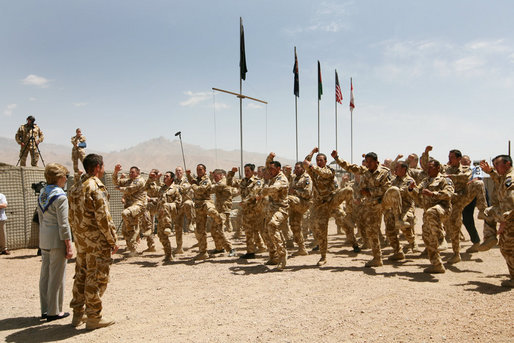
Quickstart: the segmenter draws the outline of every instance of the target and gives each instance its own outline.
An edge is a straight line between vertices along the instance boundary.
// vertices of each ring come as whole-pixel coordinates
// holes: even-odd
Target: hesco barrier
[[[6,223],[7,241],[7,246],[9,249],[30,248],[38,247],[39,237],[38,225],[33,222],[37,203],[37,195],[34,189],[38,183],[45,181],[43,168],[25,167],[15,167],[2,165],[0,168],[0,193],[5,194],[8,204],[6,210],[6,214],[8,218]],[[110,195],[110,209],[115,224],[119,233],[121,230],[121,214],[123,207],[121,200],[122,193],[115,189],[111,177],[113,172],[106,172],[102,181],[106,186]],[[73,176],[68,179],[68,187],[73,184]]]
[[[32,248],[37,248],[39,240],[38,222],[34,222],[37,203],[37,195],[34,189],[38,183],[45,181],[43,168],[25,167],[17,167],[5,165],[0,165],[0,193],[3,193],[6,197],[8,204],[6,212],[8,218],[6,223],[7,239],[7,246],[9,249]],[[106,185],[110,198],[110,210],[119,235],[121,234],[122,222],[121,214],[123,209],[123,205],[121,199],[123,194],[118,190],[116,190],[112,181],[112,172],[105,172],[102,182]],[[237,226],[241,223],[234,222],[236,209],[240,208],[238,196],[233,203],[232,219],[235,226]],[[68,178],[67,189],[73,185],[73,177]],[[142,176],[146,179],[148,175],[142,172]]]

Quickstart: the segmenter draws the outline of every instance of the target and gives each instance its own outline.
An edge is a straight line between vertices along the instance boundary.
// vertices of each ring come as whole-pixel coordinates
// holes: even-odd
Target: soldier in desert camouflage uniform
[[[122,211],[123,227],[122,232],[129,251],[129,256],[133,257],[138,255],[137,248],[137,239],[139,235],[139,229],[138,224],[140,217],[144,214],[147,203],[147,197],[145,189],[145,185],[146,181],[141,177],[139,168],[134,166],[130,168],[129,174],[129,178],[121,179],[119,176],[119,172],[122,168],[121,164],[117,164],[112,175],[113,184],[123,193],[123,197],[125,201],[124,206],[124,210]]]
[[[303,216],[309,207],[312,194],[312,181],[309,175],[305,171],[302,165],[302,162],[296,162],[294,169],[294,174],[290,182],[288,199],[289,207],[289,220],[295,243],[298,245],[298,250],[292,256],[303,255],[309,255],[305,248],[304,242],[304,238],[301,227]]]
[[[288,217],[288,203],[287,196],[289,185],[286,177],[281,170],[281,166],[280,162],[274,160],[275,154],[271,151],[266,160],[266,168],[269,173],[270,179],[262,189],[260,194],[256,199],[268,197],[269,201],[266,213],[266,229],[269,236],[270,243],[269,250],[270,258],[268,263],[273,264],[278,261],[277,269],[281,270],[285,268],[287,261],[287,252],[284,240],[280,230],[281,226]]]
[[[145,187],[145,191],[147,195],[147,205],[141,218],[141,224],[142,236],[146,237],[148,248],[143,252],[155,252],[156,250],[155,246],[154,229],[154,221],[157,214],[157,203],[159,194],[159,190],[161,186],[160,179],[162,175],[157,169],[152,169],[149,174],[149,178],[146,180]]]
[[[414,231],[415,219],[415,207],[413,198],[409,195],[408,186],[412,183],[416,181],[408,175],[408,163],[403,161],[398,161],[394,164],[395,172],[395,176],[392,181],[392,186],[398,188],[401,194],[402,206],[402,210],[398,217],[395,216],[394,211],[390,210],[384,210],[384,220],[386,228],[386,235],[393,250],[393,255],[389,256],[389,260],[403,260],[405,257],[404,253],[400,249],[400,243],[398,238],[399,230],[401,230],[405,237],[408,243],[404,250],[416,252],[418,251],[415,241]]]
[[[76,135],[72,137],[71,138],[71,142],[73,146],[72,151],[72,156],[73,168],[75,173],[79,171],[78,166],[78,160],[80,159],[81,163],[84,159],[86,154],[85,153],[86,138],[85,137],[82,133],[80,128],[76,128]]]
[[[223,252],[223,247],[229,253],[232,249],[232,244],[226,237],[223,228],[223,223],[231,228],[230,219],[230,215],[232,204],[232,187],[227,184],[224,170],[218,169],[213,171],[212,193],[215,195],[215,206],[222,219],[222,223],[221,226],[217,226],[213,225],[211,229],[211,234],[216,246],[214,253],[219,253]]]
[[[312,230],[315,239],[319,247],[321,257],[317,264],[321,266],[327,263],[327,259],[326,255],[328,250],[328,220],[333,209],[340,205],[342,201],[351,199],[353,191],[349,188],[340,189],[336,192],[334,180],[335,174],[335,170],[327,165],[327,158],[325,154],[319,153],[319,149],[315,147],[302,163],[305,170],[311,178],[313,185],[313,202],[310,210]],[[316,153],[318,153],[316,157],[316,165],[311,165],[312,156]]]
[[[450,215],[445,222],[444,226],[451,239],[452,247],[454,254],[448,259],[448,263],[453,264],[461,261],[460,252],[460,232],[462,225],[462,211],[476,196],[477,200],[477,207],[479,210],[478,219],[485,219],[484,211],[487,206],[485,195],[484,185],[482,181],[474,181],[468,184],[472,173],[469,167],[460,165],[460,161],[462,157],[462,153],[458,150],[454,149],[449,152],[449,160],[448,164],[441,167],[441,172],[451,179],[454,185],[454,191],[455,193],[452,197],[452,209]],[[427,146],[421,158],[421,164],[423,167],[427,163],[432,146]]]
[[[194,232],[195,213],[194,208],[194,204],[192,200],[193,192],[191,188],[191,184],[187,180],[187,179],[184,175],[184,171],[180,166],[175,168],[175,178],[174,183],[179,187],[182,198],[182,203],[179,209],[177,220],[175,224],[179,226],[183,231],[184,221],[187,220],[187,226],[186,232]],[[182,254],[184,250],[177,248],[175,254]]]
[[[197,178],[192,178],[190,170],[186,170],[186,175],[194,194],[194,200],[196,219],[196,226],[195,235],[198,241],[199,253],[195,258],[197,260],[204,260],[208,258],[207,247],[206,220],[208,215],[213,220],[213,224],[211,230],[220,230],[223,222],[223,219],[217,211],[211,198],[212,188],[212,184],[206,172],[206,167],[202,164],[197,164]],[[230,248],[228,251],[229,256],[235,256],[235,250],[232,249],[228,240],[225,245],[225,249]]]
[[[451,211],[452,203],[451,199],[454,190],[452,181],[448,178],[444,177],[440,172],[441,166],[437,160],[431,159],[425,164],[428,175],[418,186],[414,181],[409,186],[410,195],[418,199],[424,209],[422,229],[422,237],[426,247],[431,266],[425,269],[424,272],[429,273],[444,273],[445,269],[442,263],[438,247],[443,228],[443,223],[449,215]]]
[[[401,212],[401,196],[398,187],[391,187],[390,174],[389,169],[384,167],[379,164],[377,155],[372,152],[365,154],[366,166],[361,166],[354,164],[350,164],[343,160],[339,159],[337,151],[333,151],[332,156],[338,165],[350,172],[356,174],[361,174],[362,187],[361,192],[363,196],[362,201],[363,211],[362,215],[364,219],[366,227],[366,231],[373,255],[373,259],[369,261],[364,265],[367,267],[377,267],[383,265],[379,236],[383,210],[392,210],[397,217]]]
[[[491,218],[500,223],[498,231],[500,250],[506,261],[510,276],[510,280],[504,280],[501,284],[505,287],[514,288],[514,170],[512,166],[512,158],[508,155],[499,155],[493,159],[494,170],[483,160],[481,164],[482,169],[491,175],[494,181],[495,180],[498,203],[486,209],[485,214],[487,218]]]
[[[94,329],[114,324],[114,321],[104,319],[101,314],[102,308],[101,297],[105,292],[109,279],[110,266],[112,262],[111,255],[117,251],[116,238],[116,230],[109,209],[108,193],[100,179],[104,173],[103,156],[90,154],[83,160],[84,168],[87,174],[81,181],[77,181],[71,191],[70,199],[73,204],[70,215],[77,253],[74,281],[72,293],[73,297],[70,306],[73,310],[72,326],[77,326],[86,321],[86,329]],[[84,311],[87,316],[87,321],[84,317]]]
[[[35,118],[32,116],[28,116],[26,124],[20,126],[15,136],[15,140],[20,146],[20,166],[26,166],[26,160],[30,151],[31,157],[31,166],[36,167],[39,159],[39,154],[38,147],[39,143],[43,142],[44,138],[44,134],[43,133],[37,124],[35,124]]]
[[[157,198],[157,218],[158,222],[157,229],[157,235],[163,247],[165,255],[164,257],[164,261],[169,261],[173,260],[172,255],[172,250],[169,237],[172,233],[172,221],[175,221],[178,215],[178,209],[180,206],[182,200],[179,187],[173,184],[174,176],[175,176],[173,172],[167,171],[164,176],[164,184],[159,188]],[[182,243],[181,236],[179,241],[177,232],[183,230],[179,225],[175,225],[177,246]],[[150,178],[155,180],[158,175],[150,174]]]

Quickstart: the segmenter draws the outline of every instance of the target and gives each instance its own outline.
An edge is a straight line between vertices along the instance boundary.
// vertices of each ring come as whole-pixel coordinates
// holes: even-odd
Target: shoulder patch
[[[259,180],[257,180],[256,183],[256,185],[260,186],[261,185],[261,181]]]
[[[506,178],[505,183],[505,185],[508,189],[512,184],[512,177],[510,176]]]
[[[308,180],[306,180],[306,185],[309,185],[310,183],[310,181]]]
[[[450,179],[452,178],[446,177],[445,178],[447,183],[452,186],[454,185],[452,180]]]

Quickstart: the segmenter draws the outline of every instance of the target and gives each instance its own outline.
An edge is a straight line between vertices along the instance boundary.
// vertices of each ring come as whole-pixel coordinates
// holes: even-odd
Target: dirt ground
[[[197,249],[190,249],[171,263],[163,265],[161,244],[156,253],[146,253],[139,257],[128,259],[123,256],[124,243],[120,241],[121,253],[116,254],[111,271],[111,281],[103,298],[105,317],[117,321],[112,327],[89,331],[83,325],[78,328],[70,327],[71,317],[49,323],[40,320],[38,285],[40,260],[34,249],[17,250],[0,258],[0,269],[2,273],[0,324],[0,339],[10,342],[44,342],[59,341],[82,342],[171,342],[473,342],[514,342],[513,291],[500,286],[501,281],[507,278],[507,268],[498,248],[473,255],[462,253],[463,261],[449,268],[445,274],[429,275],[422,272],[429,262],[409,253],[405,262],[393,263],[386,259],[392,248],[384,248],[384,266],[376,269],[363,267],[370,258],[370,250],[355,254],[350,247],[343,245],[344,237],[336,234],[335,224],[331,220],[329,242],[329,262],[320,268],[315,265],[320,255],[313,255],[290,258],[284,272],[264,265],[267,256],[247,261],[222,255],[197,263],[191,261]],[[74,264],[72,259],[66,270],[65,310],[69,312]],[[189,249],[196,241],[193,234],[185,234],[185,246]],[[244,253],[244,240],[233,240],[239,253]],[[418,243],[422,246],[419,222],[416,229]],[[462,243],[463,251],[472,244],[468,240]],[[441,254],[448,258],[452,252],[446,251]],[[482,231],[482,222],[477,220],[478,228]],[[213,243],[209,239],[209,249],[214,249]],[[139,249],[146,248],[144,241]]]

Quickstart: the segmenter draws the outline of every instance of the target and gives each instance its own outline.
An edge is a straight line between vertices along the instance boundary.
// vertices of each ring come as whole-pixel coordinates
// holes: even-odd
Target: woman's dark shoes
[[[55,315],[51,316],[47,315],[46,320],[47,318],[47,322],[49,322],[65,318],[71,315],[69,314],[71,313],[65,312],[61,315]]]

